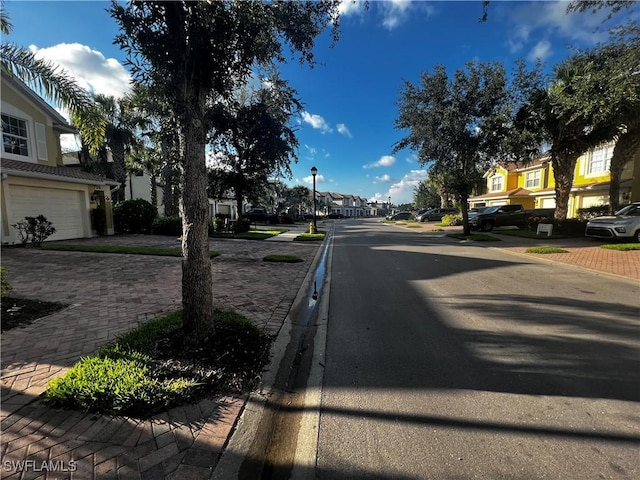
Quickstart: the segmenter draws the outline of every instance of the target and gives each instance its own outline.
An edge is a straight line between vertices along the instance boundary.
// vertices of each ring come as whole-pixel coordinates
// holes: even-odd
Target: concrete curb
[[[271,359],[263,378],[263,382],[259,391],[249,395],[232,431],[224,450],[218,462],[211,478],[215,480],[228,480],[234,478],[238,478],[243,462],[249,455],[262,419],[266,411],[266,403],[273,394],[274,386],[278,372],[291,338],[291,332],[295,323],[290,313],[296,311],[306,302],[314,282],[315,272],[321,258],[325,247],[324,242],[330,242],[332,235],[332,228],[315,255],[280,331],[277,336],[271,349]],[[321,356],[325,355],[323,342]]]

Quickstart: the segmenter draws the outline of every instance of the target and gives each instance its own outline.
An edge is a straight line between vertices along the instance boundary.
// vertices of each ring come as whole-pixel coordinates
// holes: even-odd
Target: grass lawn
[[[51,244],[46,244],[41,248],[45,250],[66,251],[101,253],[131,254],[144,255],[167,256],[182,257],[182,252],[181,248],[138,247],[132,246],[124,246],[106,245],[102,246],[96,245]],[[210,251],[210,258],[218,257],[219,253],[214,251]]]
[[[465,237],[464,233],[451,233],[446,236],[453,238],[461,240],[467,240],[483,242],[490,242],[499,241],[501,240],[490,235],[482,234],[471,234]]]
[[[214,314],[215,334],[195,342],[182,334],[182,312],[178,311],[147,323],[131,331],[100,350],[97,354],[80,359],[64,376],[51,381],[44,395],[45,401],[57,407],[93,412],[145,418],[178,405],[195,402],[210,395],[247,393],[259,384],[263,369],[269,357],[270,337],[261,332],[246,318],[232,311],[215,309]]]
[[[311,234],[307,232],[301,234],[294,238],[294,241],[320,241],[324,240],[326,233],[325,231],[318,230],[316,234]]]
[[[609,249],[613,250],[622,251],[629,251],[640,250],[640,243],[621,243],[617,244],[605,244],[601,245],[601,248]]]
[[[217,232],[210,235],[211,238],[226,238],[237,239],[258,240],[262,240],[276,236],[280,234],[289,231],[285,229],[275,229],[265,230],[255,229],[247,232],[237,233],[227,233]]]
[[[301,258],[296,256],[290,255],[268,255],[263,258],[263,261],[267,262],[282,263],[299,263],[305,261]]]
[[[566,250],[558,247],[549,247],[543,246],[541,247],[531,247],[526,249],[525,252],[528,253],[544,254],[565,253],[570,253]]]
[[[492,233],[517,237],[521,238],[536,239],[540,240],[551,239],[560,239],[567,238],[567,236],[555,233],[553,233],[550,237],[545,234],[538,235],[536,232],[528,229],[511,229],[507,230],[495,229]]]

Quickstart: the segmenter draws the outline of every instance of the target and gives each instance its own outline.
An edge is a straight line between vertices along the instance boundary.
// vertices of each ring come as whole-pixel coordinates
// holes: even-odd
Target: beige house
[[[114,234],[113,225],[111,189],[117,186],[117,182],[81,170],[75,167],[64,166],[60,144],[60,134],[76,133],[75,129],[59,114],[31,89],[18,79],[2,70],[1,82],[2,148],[0,152],[1,196],[1,240],[3,244],[11,244],[19,242],[16,230],[12,226],[26,217],[43,215],[55,226],[56,232],[48,240],[57,240],[92,237],[98,234]],[[104,219],[104,227],[100,229],[101,222],[96,222],[98,215]],[[103,210],[102,214],[91,214],[92,210]]]

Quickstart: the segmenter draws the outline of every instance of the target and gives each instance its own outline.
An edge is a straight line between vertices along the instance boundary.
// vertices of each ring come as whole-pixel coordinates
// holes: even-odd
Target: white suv
[[[605,216],[594,218],[587,223],[585,235],[589,237],[608,239],[628,238],[640,243],[640,202],[634,202],[615,213],[615,216]]]

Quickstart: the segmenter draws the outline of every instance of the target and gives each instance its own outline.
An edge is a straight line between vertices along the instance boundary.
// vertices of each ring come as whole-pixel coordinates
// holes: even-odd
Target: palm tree
[[[4,41],[0,46],[0,65],[3,72],[15,76],[31,86],[49,100],[67,109],[71,113],[74,123],[78,128],[84,140],[92,151],[96,153],[104,141],[106,122],[93,107],[94,103],[90,94],[79,86],[66,71],[50,62],[36,58],[32,52],[22,47]],[[0,12],[0,28],[3,35],[9,35],[12,26],[2,4]]]

